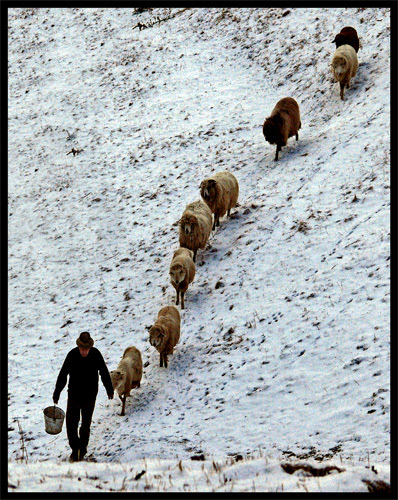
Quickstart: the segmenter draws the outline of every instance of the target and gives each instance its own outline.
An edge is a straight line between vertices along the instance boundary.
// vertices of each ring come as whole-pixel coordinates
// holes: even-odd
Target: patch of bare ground
[[[336,466],[331,466],[315,467],[308,464],[302,464],[282,463],[281,466],[284,471],[289,474],[292,474],[298,470],[302,470],[309,476],[317,477],[321,477],[325,476],[329,474],[333,471],[336,471],[340,473],[345,471],[345,469],[340,468]]]
[[[386,493],[390,494],[391,493],[391,489],[390,484],[384,481],[380,480],[363,480],[363,481],[367,486],[369,492],[372,493]]]

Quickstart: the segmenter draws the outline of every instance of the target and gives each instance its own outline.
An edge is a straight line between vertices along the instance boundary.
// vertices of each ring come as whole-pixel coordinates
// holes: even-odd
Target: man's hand
[[[54,404],[58,404],[58,402],[59,398],[57,398],[54,396],[53,395],[53,400]]]

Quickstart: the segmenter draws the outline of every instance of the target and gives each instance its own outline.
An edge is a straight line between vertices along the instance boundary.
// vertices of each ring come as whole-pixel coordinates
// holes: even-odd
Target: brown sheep
[[[334,78],[340,83],[340,96],[343,101],[344,99],[344,89],[345,87],[349,88],[351,79],[356,75],[358,67],[358,61],[356,53],[352,46],[346,44],[337,48],[332,58],[331,67]]]
[[[141,353],[138,349],[133,346],[130,346],[125,349],[123,356],[117,367],[117,369],[110,372],[113,388],[117,391],[122,403],[122,408],[121,415],[125,416],[125,409],[126,397],[131,395],[130,394],[131,389],[140,387],[140,382],[142,377],[143,369]]]
[[[295,136],[297,141],[299,137],[298,131],[301,127],[300,113],[298,103],[293,98],[287,97],[278,101],[271,114],[265,121],[263,127],[263,133],[266,141],[277,146],[275,158],[276,162],[278,159],[278,154],[282,147],[286,146],[288,138]]]
[[[239,185],[235,176],[231,173],[227,171],[223,171],[215,174],[213,176],[202,181],[200,185],[200,192],[201,196],[214,215],[213,230],[215,229],[216,225],[219,226],[219,220],[227,211],[227,216],[230,216],[230,210],[236,205],[239,194]]]
[[[336,43],[336,49],[341,46],[347,44],[353,47],[358,54],[360,42],[358,37],[357,32],[354,28],[350,27],[344,27],[340,32],[340,33],[336,35],[332,43]]]
[[[169,271],[171,282],[176,291],[176,305],[179,305],[179,296],[181,292],[181,308],[185,309],[184,297],[189,285],[193,280],[195,276],[195,265],[193,261],[193,252],[186,248],[179,248],[174,253]]]
[[[149,341],[151,345],[157,349],[160,354],[160,367],[165,366],[166,369],[168,365],[167,356],[173,353],[174,348],[178,342],[180,337],[180,315],[178,309],[174,306],[167,306],[160,309],[156,322],[151,327],[149,330]]]
[[[194,263],[196,260],[196,255],[199,248],[203,249],[204,248],[211,233],[212,227],[212,214],[210,208],[202,200],[198,200],[187,205],[179,222],[179,242],[181,247],[188,248],[194,252],[193,259]]]

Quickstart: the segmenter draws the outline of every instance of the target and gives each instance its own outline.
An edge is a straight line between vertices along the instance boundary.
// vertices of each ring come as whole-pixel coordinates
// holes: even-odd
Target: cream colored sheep
[[[187,205],[179,222],[179,242],[181,247],[187,248],[193,251],[193,261],[196,262],[196,255],[199,248],[203,249],[204,248],[211,233],[212,227],[212,214],[210,208],[202,200],[198,200]]]
[[[195,265],[193,261],[193,251],[182,247],[175,251],[172,260],[169,271],[171,282],[176,291],[176,305],[179,305],[179,296],[181,292],[181,308],[185,309],[184,297],[189,285],[193,280],[195,276]]]
[[[227,171],[222,171],[202,181],[200,185],[200,192],[201,196],[214,215],[213,230],[215,229],[216,225],[219,226],[219,219],[224,216],[226,212],[228,217],[230,214],[230,210],[236,205],[239,194],[239,185],[235,176],[231,173]]]
[[[157,349],[160,354],[160,367],[164,365],[166,369],[168,365],[167,356],[173,353],[174,348],[178,342],[180,337],[180,315],[178,309],[174,306],[168,306],[161,308],[156,321],[149,330],[149,341],[151,345]]]
[[[345,44],[347,45],[342,45],[336,49],[331,62],[331,67],[333,75],[336,81],[340,83],[340,96],[343,101],[344,99],[344,89],[345,87],[349,88],[351,79],[356,75],[358,68],[358,61],[355,49],[351,45]]]
[[[139,387],[142,376],[143,369],[141,352],[133,346],[130,346],[125,349],[123,356],[117,367],[117,369],[110,372],[113,387],[117,392],[122,402],[122,407],[121,416],[125,415],[125,409],[126,397],[131,395],[130,394],[131,389]]]

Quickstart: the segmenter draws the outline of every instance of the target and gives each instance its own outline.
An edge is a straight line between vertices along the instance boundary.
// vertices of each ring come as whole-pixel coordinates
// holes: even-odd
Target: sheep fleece
[[[343,45],[337,48],[333,56],[331,66],[333,75],[337,82],[339,82],[341,87],[341,98],[343,99],[344,90],[344,86],[349,87],[350,81],[356,74],[358,69],[358,61],[357,56],[355,50],[352,46],[348,45]]]
[[[114,389],[117,391],[120,397],[124,395],[129,395],[133,385],[136,386],[138,381],[139,383],[142,377],[143,369],[141,352],[133,346],[131,346],[126,348],[116,370],[110,373]],[[121,380],[117,381],[117,372],[121,372],[122,376]],[[117,384],[115,388],[115,384]]]
[[[203,180],[200,186],[201,191],[201,195],[205,202],[209,207],[211,211],[215,216],[215,221],[218,221],[220,217],[224,217],[225,213],[235,206],[237,202],[239,194],[239,185],[235,176],[227,171],[217,173],[208,179]]]
[[[336,43],[336,48],[346,44],[352,46],[357,53],[359,50],[359,39],[356,30],[352,27],[344,27],[340,32],[340,33],[336,35],[332,43]]]
[[[301,118],[298,103],[293,98],[287,97],[278,101],[271,114],[265,121],[263,127],[263,134],[267,142],[277,145],[275,160],[278,160],[278,153],[281,149],[281,147],[286,146],[289,137],[296,136],[296,141],[298,138],[298,131],[301,127]]]
[[[171,279],[172,284],[177,292],[177,299],[178,297],[178,291],[181,291],[183,295],[188,288],[189,285],[193,280],[195,276],[195,265],[193,261],[193,255],[192,251],[186,248],[181,247],[174,252],[173,258],[170,266],[169,273],[171,278],[176,277],[180,278],[184,274],[184,278],[177,284]],[[184,304],[184,295],[182,296],[182,304]]]
[[[212,214],[210,208],[202,200],[198,200],[189,204],[188,204],[183,213],[179,223],[179,242],[181,247],[187,248],[195,252],[200,248],[204,248],[211,233],[212,229]],[[193,224],[193,231],[187,235],[183,229],[185,223]]]
[[[180,338],[180,315],[178,309],[174,306],[166,306],[159,310],[156,322],[152,326],[149,331],[149,340],[151,345],[154,345],[153,341],[157,335],[157,330],[161,330],[165,335],[163,343],[155,342],[155,348],[161,353],[168,354],[172,354],[174,349]]]

